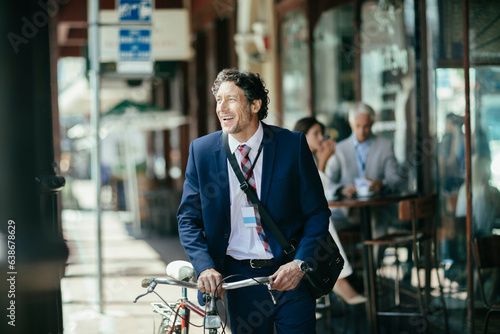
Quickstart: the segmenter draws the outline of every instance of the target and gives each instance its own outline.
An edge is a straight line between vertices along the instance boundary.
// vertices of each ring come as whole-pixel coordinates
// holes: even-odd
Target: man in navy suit
[[[313,333],[315,326],[315,302],[302,278],[310,263],[319,239],[327,234],[330,213],[316,166],[303,134],[268,125],[261,122],[267,115],[268,103],[268,91],[258,74],[234,69],[225,69],[218,74],[212,89],[217,102],[216,110],[222,130],[197,139],[191,142],[182,199],[178,212],[179,232],[181,241],[197,275],[199,290],[206,293],[218,291],[223,293],[218,285],[226,276],[235,275],[255,277],[268,276],[273,277],[272,296],[262,285],[226,291],[232,333],[273,333],[275,327],[279,333]],[[239,163],[253,166],[247,176],[254,179],[255,191],[280,230],[290,239],[296,240],[297,244],[293,259],[285,255],[284,251],[248,201],[246,195],[239,187],[239,183],[225,153],[222,136],[223,132],[228,134],[229,147]]]

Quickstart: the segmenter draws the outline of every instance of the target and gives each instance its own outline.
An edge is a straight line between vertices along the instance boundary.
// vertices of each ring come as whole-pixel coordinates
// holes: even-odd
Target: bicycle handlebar
[[[141,284],[143,288],[147,288],[146,292],[140,295],[135,298],[134,303],[136,303],[138,299],[148,294],[153,292],[157,284],[161,284],[174,285],[186,288],[194,289],[198,289],[197,283],[182,281],[170,278],[146,278],[142,280]],[[222,288],[226,290],[234,289],[244,287],[256,285],[260,284],[267,285],[267,287],[270,292],[273,281],[271,277],[257,277],[255,278],[249,278],[234,282],[224,283],[222,284]],[[271,295],[274,302],[274,297]]]
[[[222,286],[223,289],[228,290],[244,287],[256,285],[261,284],[271,284],[272,286],[273,279],[269,277],[257,277],[255,278],[251,278],[238,281],[234,282],[223,283]]]
[[[146,278],[142,280],[141,285],[144,288],[148,288],[153,283],[160,284],[175,285],[192,289],[198,289],[197,283],[176,280],[171,278]],[[244,287],[256,285],[261,284],[272,284],[272,279],[269,277],[256,277],[242,280],[234,282],[224,283],[222,284],[222,288],[226,290],[234,289]]]
[[[142,280],[141,285],[144,289],[150,286],[152,282],[159,284],[175,285],[179,286],[193,289],[197,289],[198,287],[197,283],[182,281],[177,280],[169,278],[146,278]]]

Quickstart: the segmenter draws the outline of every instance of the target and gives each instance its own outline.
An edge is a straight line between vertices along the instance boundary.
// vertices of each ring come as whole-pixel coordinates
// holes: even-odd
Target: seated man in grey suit
[[[327,196],[331,199],[339,196],[347,198],[366,196],[383,191],[401,191],[404,180],[398,168],[398,163],[393,153],[392,141],[386,138],[374,135],[371,131],[375,117],[375,113],[371,107],[363,103],[357,103],[349,112],[349,122],[352,132],[350,136],[337,144],[336,153],[328,161],[325,169],[325,173],[330,181],[327,191]],[[346,229],[354,221],[347,219],[346,213],[340,209],[333,209],[332,214],[332,220],[338,230]],[[373,230],[376,237],[382,230],[383,226],[379,226]]]

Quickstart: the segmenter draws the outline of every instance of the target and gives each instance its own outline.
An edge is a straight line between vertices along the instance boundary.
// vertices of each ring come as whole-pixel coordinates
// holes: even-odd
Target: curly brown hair
[[[261,107],[258,113],[258,119],[262,120],[266,118],[268,114],[268,106],[269,102],[268,91],[265,87],[265,83],[258,73],[254,73],[247,70],[239,70],[235,68],[221,70],[217,76],[212,87],[212,92],[215,98],[222,83],[227,81],[234,82],[235,85],[242,89],[247,101],[247,105],[251,105],[254,100],[261,100],[262,102]]]

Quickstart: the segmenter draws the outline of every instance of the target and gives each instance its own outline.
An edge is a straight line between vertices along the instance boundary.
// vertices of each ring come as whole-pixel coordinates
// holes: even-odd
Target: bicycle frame
[[[180,331],[180,333],[185,334],[189,333],[191,315],[191,311],[204,318],[204,322],[206,329],[213,330],[220,327],[220,319],[217,315],[211,316],[213,312],[212,307],[206,312],[195,304],[188,300],[187,295],[187,288],[182,287],[182,297],[178,303],[169,305],[176,310],[175,311],[168,307],[165,307],[163,303],[152,303],[154,312],[159,314],[165,318],[168,318],[171,326],[167,334],[172,334]],[[168,315],[173,313],[173,318],[169,318]],[[180,317],[180,324],[177,324]],[[162,328],[162,323],[160,326],[160,331]],[[165,313],[166,310],[169,314]]]
[[[190,310],[202,317],[205,317],[205,311],[196,305],[191,302],[187,299],[187,288],[183,287],[182,290],[182,299],[176,310],[176,318],[179,314],[181,317],[181,329],[182,333],[189,334]],[[174,321],[175,324],[175,318]]]

